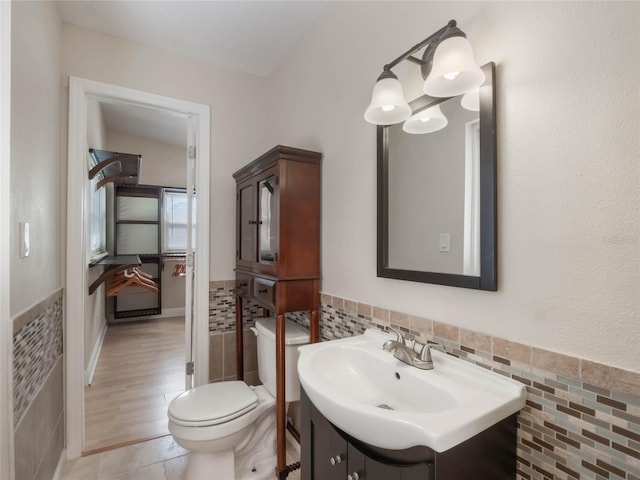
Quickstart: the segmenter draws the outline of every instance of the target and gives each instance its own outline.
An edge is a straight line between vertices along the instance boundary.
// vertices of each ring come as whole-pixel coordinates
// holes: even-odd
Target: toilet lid
[[[234,419],[255,408],[258,401],[257,395],[246,383],[239,381],[230,381],[203,385],[187,391],[181,394],[170,403],[168,410],[169,417],[177,424],[189,426],[204,426],[220,424]]]

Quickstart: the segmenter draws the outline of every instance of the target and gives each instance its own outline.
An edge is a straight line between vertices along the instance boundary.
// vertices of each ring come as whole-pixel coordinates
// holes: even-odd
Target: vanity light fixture
[[[385,66],[374,88],[371,102],[364,115],[366,121],[378,125],[391,125],[408,119],[411,115],[411,110],[403,94],[401,84],[391,69],[404,60],[408,60],[421,66],[422,76],[425,80],[422,91],[433,97],[450,97],[463,94],[480,86],[484,81],[485,75],[475,62],[471,46],[464,33],[458,28],[455,19]],[[421,59],[412,56],[417,52],[425,48]]]
[[[479,99],[479,87],[468,92],[462,96],[461,102],[461,106],[467,110],[472,111],[478,112],[480,110]]]
[[[373,124],[394,124],[406,120],[411,114],[411,108],[406,100],[405,100],[402,87],[396,75],[390,70],[384,70],[378,79],[373,91],[372,100],[364,115],[366,121]]]
[[[402,129],[406,132],[412,134],[422,134],[431,133],[443,129],[448,124],[448,120],[441,111],[439,104],[425,109],[413,115],[409,119],[404,122]]]

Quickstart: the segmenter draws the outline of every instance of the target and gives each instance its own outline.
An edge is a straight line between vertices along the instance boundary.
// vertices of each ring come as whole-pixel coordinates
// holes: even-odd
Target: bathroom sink
[[[438,452],[443,452],[461,443],[520,410],[525,405],[525,389],[522,384],[441,352],[433,351],[434,370],[422,370],[404,363],[382,349],[383,342],[393,337],[379,330],[369,328],[365,334],[338,340],[318,343],[301,347],[298,365],[300,382],[312,403],[331,423],[358,440],[377,447],[396,450],[419,446],[426,446]]]

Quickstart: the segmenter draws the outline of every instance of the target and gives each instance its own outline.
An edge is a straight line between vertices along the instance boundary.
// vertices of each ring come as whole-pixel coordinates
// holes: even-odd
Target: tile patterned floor
[[[166,436],[160,438],[117,449],[75,459],[65,464],[61,480],[184,480],[189,456],[188,451],[177,445],[171,436]],[[295,449],[291,448],[287,455],[289,462],[297,461],[298,455]],[[296,471],[289,475],[288,480],[300,480],[300,472]]]

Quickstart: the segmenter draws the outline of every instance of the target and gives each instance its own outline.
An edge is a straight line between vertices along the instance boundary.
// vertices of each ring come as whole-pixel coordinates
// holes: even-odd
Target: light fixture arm
[[[424,55],[422,60],[412,56],[414,54],[426,46],[428,48],[425,52],[429,51],[433,52],[439,43],[443,40],[452,36],[462,36],[466,37],[464,33],[457,27],[457,22],[454,20],[450,20],[446,25],[419,43],[415,45],[404,53],[383,67],[383,71],[388,71],[406,59],[423,67],[425,64]],[[431,52],[431,57],[434,55]]]

